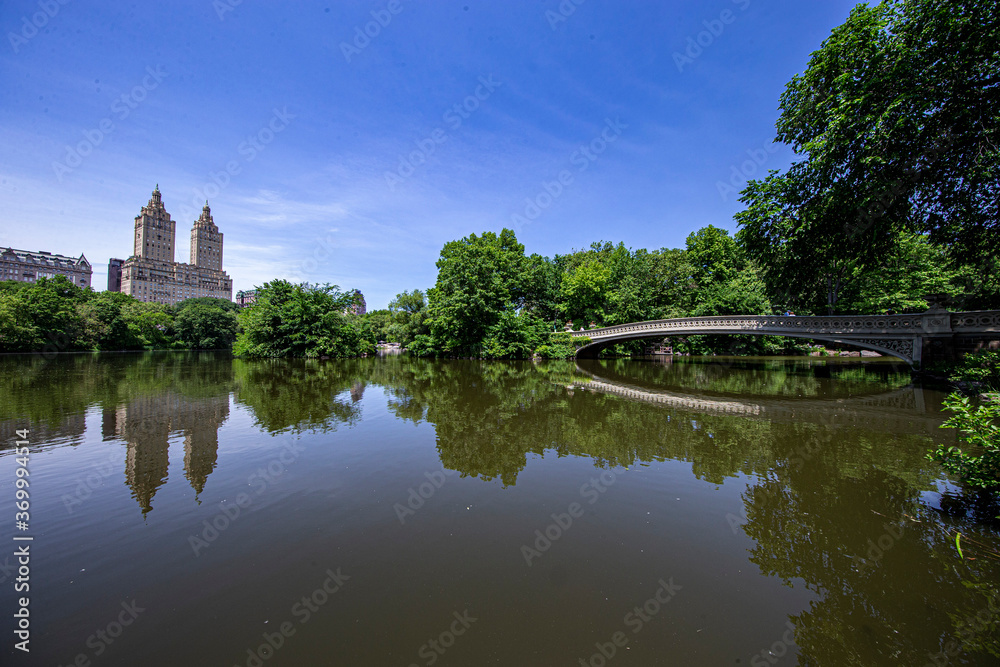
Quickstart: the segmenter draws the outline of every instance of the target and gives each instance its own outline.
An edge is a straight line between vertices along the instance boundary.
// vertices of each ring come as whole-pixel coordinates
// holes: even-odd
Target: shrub
[[[970,447],[971,452],[955,446],[946,447],[942,444],[927,455],[928,459],[939,462],[946,471],[959,477],[965,485],[973,489],[994,492],[1000,491],[1000,428],[996,425],[1000,414],[1000,406],[995,402],[988,402],[976,407],[972,406],[969,398],[953,392],[944,401],[944,406],[954,414],[940,427],[958,429],[958,440]]]

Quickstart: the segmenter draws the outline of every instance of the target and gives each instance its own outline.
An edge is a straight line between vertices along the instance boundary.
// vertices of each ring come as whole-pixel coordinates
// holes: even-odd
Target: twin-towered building
[[[223,270],[223,236],[214,222],[207,202],[191,231],[190,264],[175,262],[175,223],[165,209],[157,185],[149,202],[135,219],[134,251],[132,256],[121,263],[120,291],[142,301],[172,304],[194,297],[213,297],[232,300],[232,280]],[[109,266],[109,278],[116,267]],[[112,264],[121,261],[112,259]]]

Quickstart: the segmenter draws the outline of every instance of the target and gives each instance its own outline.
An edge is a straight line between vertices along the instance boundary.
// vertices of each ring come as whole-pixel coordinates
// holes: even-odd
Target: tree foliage
[[[881,271],[887,259],[909,253],[899,245],[916,234],[945,249],[954,272],[964,265],[993,266],[1000,247],[1000,14],[997,3],[978,0],[887,0],[875,6],[859,5],[812,56],[805,72],[792,78],[781,98],[776,140],[789,145],[802,157],[784,173],[772,172],[763,181],[751,181],[743,192],[744,211],[738,214],[741,244],[764,268],[773,296],[788,304],[837,310],[842,292],[853,289],[853,282]],[[992,285],[983,299],[966,290],[979,307],[999,305]]]
[[[483,342],[505,312],[520,309],[524,304],[526,292],[524,278],[528,264],[523,245],[518,242],[513,231],[504,228],[499,235],[492,232],[485,232],[480,236],[473,234],[460,240],[447,243],[442,250],[437,265],[439,271],[436,284],[428,293],[430,330],[436,345],[441,351],[448,354],[479,351]]]
[[[250,358],[273,357],[354,357],[374,350],[374,345],[363,334],[359,317],[346,312],[354,303],[354,292],[341,292],[337,286],[329,285],[293,284],[283,280],[274,280],[258,288],[255,303],[241,311],[239,318],[241,329],[233,348],[234,355]]]
[[[204,348],[224,349],[230,346],[237,332],[236,305],[224,299],[204,298],[189,299],[173,305],[142,302],[127,294],[81,288],[62,276],[30,282],[0,282],[0,352],[52,352],[75,351]]]
[[[939,445],[927,455],[928,459],[939,462],[944,469],[960,478],[968,488],[1000,493],[1000,409],[1000,405],[988,402],[977,407],[970,404],[970,399],[955,392],[945,399],[944,406],[954,414],[940,427],[958,429],[958,437],[965,447]]]
[[[199,303],[182,308],[176,316],[174,324],[178,339],[193,349],[229,349],[235,340],[239,329],[239,322],[235,310],[203,303]]]

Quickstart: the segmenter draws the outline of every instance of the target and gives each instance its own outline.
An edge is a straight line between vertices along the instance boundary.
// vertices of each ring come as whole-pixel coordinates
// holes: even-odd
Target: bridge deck
[[[957,334],[976,335],[1000,335],[1000,311],[979,311],[951,313],[941,310],[932,310],[924,313],[897,315],[782,316],[763,316],[741,315],[679,318],[632,323],[570,332],[572,338],[589,338],[590,342],[577,352],[630,340],[695,335],[770,335],[803,338],[848,344],[900,358],[912,364],[921,362],[923,354],[923,341],[928,338],[947,338]]]

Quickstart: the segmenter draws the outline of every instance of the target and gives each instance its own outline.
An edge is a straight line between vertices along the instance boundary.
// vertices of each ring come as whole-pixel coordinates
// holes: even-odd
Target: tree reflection
[[[370,373],[368,360],[345,360],[330,362],[316,359],[288,360],[273,359],[254,361],[234,359],[232,363],[236,402],[249,409],[258,427],[270,433],[292,430],[298,432],[309,430],[322,432],[334,430],[338,424],[356,422],[360,416],[360,410],[356,404],[363,390],[358,387]]]
[[[0,375],[9,390],[0,394],[0,427],[12,431],[27,424],[52,436],[78,438],[83,432],[85,410],[99,406],[104,438],[125,443],[125,479],[144,514],[167,477],[170,437],[183,436],[185,478],[197,494],[203,491],[217,463],[219,430],[229,417],[231,400],[251,415],[257,427],[266,432],[326,432],[359,421],[363,406],[385,394],[389,411],[401,420],[433,425],[441,464],[466,476],[513,486],[532,455],[587,457],[598,467],[626,467],[663,460],[688,461],[696,478],[715,485],[740,475],[756,480],[744,494],[745,532],[755,542],[749,558],[765,574],[814,591],[819,599],[793,620],[802,665],[926,664],[955,640],[962,653],[947,657],[951,664],[987,655],[1000,657],[996,611],[985,624],[968,620],[993,606],[1000,569],[988,551],[1000,542],[996,525],[976,524],[930,507],[921,495],[934,488],[940,469],[923,458],[932,441],[951,436],[937,429],[941,417],[886,364],[869,367],[816,366],[802,361],[770,368],[778,362],[712,365],[677,361],[671,365],[617,361],[521,363],[466,361],[443,362],[401,357],[339,361],[304,360],[242,361],[225,356],[185,354],[77,355],[51,360],[0,359]],[[965,560],[957,558],[953,536],[959,529],[968,540]],[[945,628],[935,636],[912,628]]]

